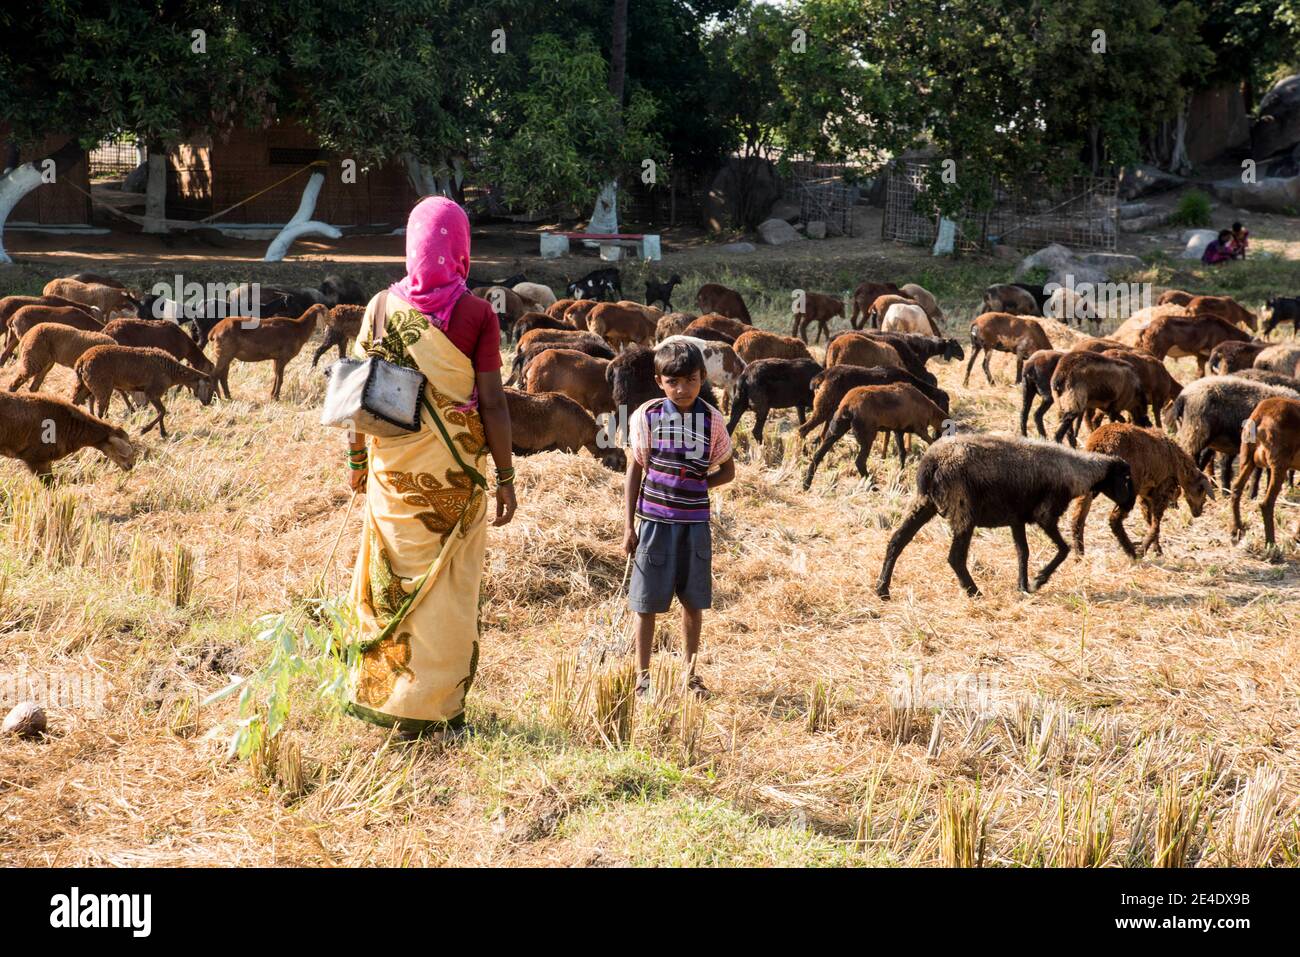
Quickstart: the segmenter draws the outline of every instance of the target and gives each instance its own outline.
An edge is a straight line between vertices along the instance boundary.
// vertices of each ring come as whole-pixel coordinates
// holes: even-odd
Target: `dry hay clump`
[[[979,530],[970,556],[985,598],[964,598],[947,566],[948,532],[940,521],[926,527],[902,559],[889,604],[871,591],[889,533],[911,498],[919,441],[906,466],[871,455],[872,485],[856,476],[852,438],[839,445],[807,494],[789,412],[774,415],[762,451],[739,429],[737,482],[714,493],[715,604],[706,617],[699,669],[716,696],[705,702],[685,693],[676,613],[660,618],[651,696],[629,697],[626,658],[579,657],[602,612],[619,606],[624,570],[622,480],[587,455],[548,453],[518,460],[519,518],[491,531],[481,607],[481,661],[469,704],[474,736],[404,744],[337,713],[315,689],[331,666],[321,655],[293,683],[284,727],[241,761],[227,756],[241,717],[235,694],[203,707],[202,701],[268,659],[262,615],[289,612],[290,634],[329,633],[329,617],[313,599],[345,593],[361,522],[353,511],[332,568],[322,567],[348,504],[339,438],[314,424],[321,386],[302,356],[289,366],[282,403],[265,402],[270,368],[235,366],[235,401],[204,409],[186,395],[174,401],[175,437],[147,440],[140,464],[127,476],[87,452],[57,467],[64,484],[42,491],[12,463],[0,462],[0,673],[97,675],[101,697],[50,705],[46,737],[0,741],[0,847],[14,864],[533,864],[1294,865],[1297,860],[1297,735],[1293,694],[1300,595],[1294,545],[1278,556],[1232,545],[1222,497],[1193,523],[1182,509],[1165,520],[1165,555],[1130,563],[1112,543],[1103,508],[1090,516],[1087,556],[1071,560],[1039,595],[1014,591],[1014,550],[1005,530]],[[1007,356],[995,356],[998,385],[960,388],[960,364],[933,364],[962,428],[1010,431],[1019,407]],[[1295,495],[1287,493],[1281,527],[1293,528]],[[1042,562],[1047,542],[1031,531],[1034,564]]]

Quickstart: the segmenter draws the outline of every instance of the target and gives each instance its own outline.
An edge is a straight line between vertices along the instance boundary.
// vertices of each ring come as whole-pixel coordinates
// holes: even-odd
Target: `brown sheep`
[[[881,366],[905,369],[905,365],[897,350],[890,344],[874,340],[861,333],[850,333],[838,337],[830,343],[826,351],[826,367],[844,364],[865,367]]]
[[[1136,423],[1144,426],[1151,425],[1146,413],[1147,399],[1142,389],[1141,380],[1130,365],[1120,359],[1089,352],[1068,352],[1060,360],[1051,380],[1051,390],[1058,407],[1061,421],[1054,438],[1057,443],[1068,437],[1071,447],[1076,444],[1077,423],[1092,409],[1100,409],[1118,421],[1121,413],[1128,412]]]
[[[671,336],[684,334],[687,328],[696,318],[693,314],[674,312],[661,317],[656,324],[656,332],[655,337],[657,343]]]
[[[80,308],[95,319],[99,318],[96,310],[60,296],[7,296],[0,299],[0,330],[8,333],[10,319],[21,307],[29,305],[62,306]]]
[[[575,453],[585,448],[606,467],[616,471],[623,471],[626,467],[625,452],[614,443],[604,448],[600,441],[601,430],[590,413],[570,397],[558,392],[531,394],[508,388],[505,392],[510,415],[513,452],[519,455],[545,451],[561,451]]]
[[[1204,376],[1207,359],[1214,347],[1224,341],[1249,341],[1250,335],[1218,315],[1210,315],[1188,318],[1166,315],[1156,317],[1139,333],[1136,346],[1161,360],[1167,357],[1195,356],[1198,366],[1198,376]]]
[[[843,398],[851,388],[864,385],[883,385],[903,382],[911,385],[946,412],[950,409],[950,397],[942,389],[921,380],[907,370],[891,367],[864,368],[859,366],[840,365],[826,368],[813,377],[809,384],[814,391],[811,416],[797,429],[801,444],[818,425],[823,426],[821,438],[824,439],[829,429],[829,423]]]
[[[1193,517],[1201,516],[1206,499],[1213,497],[1212,484],[1187,453],[1170,438],[1158,431],[1124,423],[1107,423],[1089,435],[1086,451],[1113,456],[1127,462],[1130,468],[1135,491],[1147,524],[1147,532],[1140,546],[1135,549],[1122,524],[1131,509],[1116,504],[1109,517],[1109,524],[1123,551],[1131,558],[1143,557],[1150,548],[1162,555],[1159,537],[1164,513],[1183,494]],[[1084,555],[1084,527],[1095,493],[1090,490],[1078,499],[1072,524],[1074,549]]]
[[[504,286],[485,286],[472,289],[472,294],[489,302],[497,316],[502,329],[507,329],[511,323],[530,310],[530,304],[511,289]]]
[[[545,308],[545,313],[552,318],[557,319],[563,319],[568,307],[578,301],[569,297],[557,300]]]
[[[738,320],[747,326],[752,325],[751,319],[745,303],[740,293],[719,284],[709,283],[702,286],[697,294],[696,303],[702,314],[714,313]]]
[[[1035,319],[1003,312],[987,312],[977,317],[970,326],[972,350],[962,385],[968,385],[972,368],[981,349],[985,352],[982,366],[989,384],[994,384],[990,369],[991,354],[994,350],[1012,353],[1016,358],[1015,382],[1020,384],[1024,361],[1035,351],[1052,348],[1052,344],[1039,322]]]
[[[1224,296],[1195,296],[1185,306],[1195,316],[1217,316],[1232,324],[1255,331],[1258,327],[1257,317],[1230,297]]]
[[[112,394],[116,390],[128,393],[142,393],[159,414],[141,430],[142,435],[157,425],[163,438],[167,435],[164,422],[166,410],[160,398],[173,386],[180,385],[190,390],[203,405],[210,404],[213,394],[213,381],[211,377],[177,361],[168,353],[160,349],[131,347],[113,344],[96,346],[88,350],[76,362],[73,369],[78,382],[72,401],[75,406],[88,398],[93,398],[97,414],[102,417],[107,414]]]
[[[1133,351],[1131,347],[1120,341],[1106,337],[1089,337],[1080,340],[1071,345],[1069,351],[1087,351],[1100,353],[1111,350],[1122,349]]]
[[[107,321],[120,316],[136,316],[140,303],[121,288],[79,282],[72,279],[53,279],[43,288],[43,296],[60,296],[81,304],[98,308],[101,320]]]
[[[1265,533],[1265,541],[1268,546],[1275,546],[1274,509],[1286,475],[1289,471],[1300,468],[1300,401],[1272,396],[1257,405],[1244,424],[1240,452],[1240,469],[1232,485],[1231,499],[1232,513],[1232,538],[1238,541],[1245,532],[1240,512],[1240,499],[1246,484],[1257,470],[1269,469],[1268,486],[1260,507]]]
[[[1161,293],[1156,302],[1156,305],[1175,305],[1185,307],[1192,299],[1196,298],[1194,294],[1182,290],[1170,289]]]
[[[23,462],[32,473],[47,483],[51,481],[53,463],[85,447],[93,447],[125,471],[131,471],[138,452],[123,429],[87,413],[59,398],[33,394],[17,395],[0,391],[0,454]]]
[[[865,326],[879,328],[884,317],[892,305],[898,304],[919,305],[917,301],[909,297],[899,294],[889,293],[876,298],[867,311],[865,321]]]
[[[160,348],[178,361],[186,362],[203,374],[211,374],[214,370],[213,364],[194,341],[175,323],[167,320],[116,319],[107,324],[103,329],[104,334],[109,336],[119,345],[143,348]]]
[[[72,368],[83,353],[94,346],[115,344],[115,340],[102,332],[82,330],[56,323],[40,323],[29,330],[23,337],[20,344],[20,354],[15,377],[8,387],[10,392],[17,392],[24,383],[30,380],[29,391],[37,392],[51,369],[56,365]]]
[[[806,340],[808,327],[815,322],[819,326],[815,341],[818,341],[824,337],[829,339],[829,325],[831,318],[844,316],[844,302],[838,297],[806,291],[803,298],[803,311],[794,311],[794,323],[791,335]]]
[[[664,316],[664,312],[659,308],[629,300],[619,300],[613,304],[623,308],[639,312],[653,322],[657,324],[658,320]]]
[[[1169,372],[1163,362],[1152,356],[1136,351],[1124,349],[1112,349],[1098,354],[1124,362],[1130,366],[1137,375],[1143,392],[1152,410],[1156,426],[1163,428],[1162,410],[1182,392],[1182,385]]]
[[[1256,357],[1269,346],[1268,342],[1261,340],[1252,340],[1247,342],[1227,341],[1218,344],[1211,351],[1207,360],[1207,369],[1211,375],[1224,375],[1251,368]]]
[[[648,347],[653,346],[657,323],[644,313],[617,303],[601,303],[592,309],[587,318],[588,329],[603,338],[617,353],[631,343]]]
[[[562,393],[575,401],[594,416],[615,410],[611,388],[606,376],[607,360],[593,358],[575,350],[565,349],[549,349],[529,363],[525,376],[526,392],[533,394],[552,392]]]
[[[934,334],[939,335],[942,328],[947,321],[934,296],[926,289],[914,283],[908,283],[899,288],[902,294],[911,298],[924,309],[934,328]]]
[[[345,359],[348,344],[358,337],[366,310],[366,306],[354,304],[339,304],[331,307],[325,318],[325,333],[322,343],[314,353],[311,365],[315,368],[321,356],[332,347],[337,346],[339,359]]]
[[[562,316],[565,321],[570,323],[578,330],[587,330],[587,316],[594,307],[599,304],[599,300],[587,299],[580,299],[572,302],[570,306],[566,308]]]
[[[274,362],[274,378],[270,396],[272,400],[279,400],[285,366],[300,352],[313,333],[317,322],[327,311],[327,307],[317,302],[296,318],[282,317],[261,318],[231,317],[223,319],[212,329],[209,339],[214,345],[214,379],[226,398],[231,398],[227,372],[234,361],[253,362],[270,361]]]
[[[693,337],[723,341],[733,345],[737,338],[754,328],[735,319],[717,314],[705,314],[692,321],[682,333]]]
[[[871,481],[866,468],[869,453],[878,432],[893,433],[900,457],[900,468],[906,463],[906,453],[903,437],[905,433],[918,435],[930,442],[937,439],[946,419],[946,413],[913,386],[905,383],[859,386],[849,390],[841,401],[824,439],[811,460],[803,482],[804,490],[809,488],[819,464],[837,441],[852,428],[860,447],[855,463],[860,476]]]
[[[1050,349],[1034,351],[1025,362],[1022,371],[1022,404],[1019,425],[1020,434],[1026,437],[1028,420],[1035,398],[1040,398],[1039,408],[1034,413],[1035,423],[1040,436],[1046,437],[1044,417],[1054,400],[1051,391],[1051,378],[1065,352]]]
[[[1157,318],[1163,316],[1172,316],[1190,319],[1193,315],[1183,306],[1171,303],[1138,309],[1109,334],[1110,338],[1136,349],[1141,333]]]
[[[983,297],[983,309],[985,313],[1002,313],[1014,315],[1037,316],[1041,315],[1038,302],[1028,290],[1013,284],[996,284],[986,288]]]
[[[525,334],[536,329],[565,330],[571,330],[575,328],[563,320],[550,317],[546,313],[538,311],[527,312],[514,322],[511,328],[511,337],[516,341]]]
[[[893,283],[867,281],[860,284],[853,293],[853,309],[850,319],[851,328],[860,329],[866,321],[867,314],[877,298],[883,295],[900,294],[900,288]]]
[[[762,330],[753,329],[738,337],[733,344],[733,348],[738,356],[746,363],[766,358],[801,359],[812,359],[804,340],[790,336],[784,336]]]
[[[91,284],[102,285],[125,290],[129,288],[122,282],[114,278],[101,274],[86,272],[81,272],[62,278],[74,280],[86,284]]]
[[[1284,344],[1272,345],[1262,351],[1255,358],[1252,364],[1252,368],[1275,372],[1293,378],[1300,378],[1300,346],[1288,343]]]
[[[0,356],[0,365],[4,365],[15,352],[22,337],[32,328],[41,323],[56,323],[87,331],[101,331],[104,326],[81,307],[29,305],[19,308],[11,319],[9,326],[10,338]]]

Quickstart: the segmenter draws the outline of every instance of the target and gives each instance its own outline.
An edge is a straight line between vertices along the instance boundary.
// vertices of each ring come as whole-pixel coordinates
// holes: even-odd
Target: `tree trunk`
[[[402,159],[415,192],[419,198],[439,193],[439,184],[430,166],[411,153],[403,153]]]
[[[1191,171],[1191,162],[1186,151],[1185,137],[1187,116],[1190,97],[1181,104],[1177,119],[1173,145],[1170,159],[1169,170],[1180,175],[1185,175]]]
[[[3,249],[3,229],[9,215],[23,197],[45,181],[43,171],[48,161],[54,161],[55,178],[64,174],[79,161],[83,152],[74,138],[52,153],[38,160],[10,168],[0,179],[0,264],[11,264],[12,260]],[[18,162],[16,148],[11,148],[9,158],[5,161],[10,164]]]
[[[165,145],[160,141],[155,140],[148,143],[148,171],[146,193],[145,220],[141,232],[153,234],[164,234],[169,231],[166,222],[167,157]]]
[[[629,0],[614,0],[609,85],[609,92],[621,106],[624,92],[626,69],[628,10]]]

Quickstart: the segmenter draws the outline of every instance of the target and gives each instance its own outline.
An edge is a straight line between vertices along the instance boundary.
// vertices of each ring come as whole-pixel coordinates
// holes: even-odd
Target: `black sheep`
[[[766,419],[771,410],[795,407],[800,425],[805,422],[807,412],[812,408],[814,392],[810,382],[823,370],[818,363],[810,359],[767,358],[756,360],[745,367],[737,382],[727,432],[734,432],[743,414],[752,409],[755,416],[753,435],[761,445]]]
[[[671,296],[675,286],[679,285],[682,281],[679,275],[673,274],[668,281],[663,283],[653,280],[646,281],[645,305],[654,306],[656,302],[662,302],[666,313],[673,311]]]

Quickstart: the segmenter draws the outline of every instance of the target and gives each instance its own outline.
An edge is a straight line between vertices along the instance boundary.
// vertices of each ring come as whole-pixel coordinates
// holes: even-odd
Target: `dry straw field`
[[[1112,541],[1102,506],[1089,519],[1087,556],[1069,560],[1039,595],[1015,591],[1014,550],[1007,530],[978,531],[970,554],[984,598],[967,599],[946,564],[947,528],[933,521],[901,559],[888,604],[871,591],[889,532],[907,505],[915,468],[872,457],[873,487],[852,470],[853,439],[844,440],[804,494],[792,415],[778,414],[780,437],[761,450],[739,429],[737,481],[716,494],[714,611],[706,617],[701,670],[716,696],[702,705],[678,695],[675,622],[663,621],[653,700],[629,713],[621,698],[627,662],[597,662],[619,620],[621,479],[585,455],[544,454],[519,461],[519,518],[491,534],[482,608],[483,654],[470,705],[474,734],[448,744],[389,741],[379,729],[337,715],[334,604],[348,582],[358,520],[353,512],[332,566],[325,566],[348,500],[339,437],[315,424],[323,383],[301,356],[290,367],[280,404],[266,402],[270,367],[236,367],[233,401],[202,408],[187,394],[172,401],[172,438],[147,438],[143,459],[126,475],[90,451],[60,465],[58,487],[45,491],[14,462],[0,463],[0,670],[93,673],[104,682],[102,709],[54,708],[45,741],[0,741],[0,861],[25,865],[1151,865],[1296,865],[1299,855],[1300,555],[1294,541],[1300,495],[1289,489],[1279,510],[1283,553],[1265,554],[1256,512],[1243,547],[1231,543],[1223,496],[1193,523],[1183,505],[1165,521],[1165,556],[1130,562]],[[997,356],[993,388],[976,373],[965,390],[957,364],[932,364],[963,428],[1011,431],[1018,407],[1008,356]],[[968,317],[983,283],[1007,271],[997,264],[928,277],[952,315]],[[760,325],[784,327],[789,289],[732,274],[758,302]],[[240,720],[269,715],[284,726],[245,759],[229,754]],[[238,677],[255,689],[243,716],[236,693],[205,707],[200,702]],[[1045,560],[1047,540],[1031,531],[1034,564]],[[718,274],[688,274],[683,301],[700,285]],[[70,377],[60,369],[47,388],[63,395]],[[1170,364],[1184,381],[1195,374],[1190,359]]]

